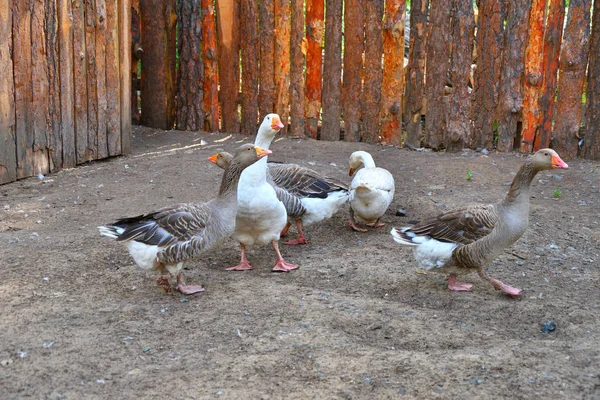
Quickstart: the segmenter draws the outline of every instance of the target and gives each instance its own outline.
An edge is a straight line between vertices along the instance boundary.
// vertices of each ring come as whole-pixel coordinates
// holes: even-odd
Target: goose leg
[[[254,268],[249,264],[249,263],[246,257],[246,248],[244,244],[241,244],[241,259],[240,264],[237,265],[226,269],[228,271],[237,271],[250,270]]]
[[[299,266],[285,262],[279,250],[279,249],[277,241],[273,240],[272,244],[277,256],[277,261],[272,271],[277,272],[288,272],[295,269],[299,268]]]
[[[302,223],[302,219],[296,219],[296,224],[298,232],[298,238],[295,240],[291,240],[283,243],[283,244],[290,245],[297,245],[309,243],[303,233]]]
[[[192,294],[202,292],[205,290],[199,285],[185,285],[183,274],[181,271],[177,276],[177,291],[178,289],[181,293],[188,294]]]
[[[375,222],[371,223],[369,223],[366,225],[372,227],[377,228],[385,226],[385,223],[379,222],[380,221],[379,217]]]
[[[353,209],[350,206],[350,221],[349,226],[354,230],[360,232],[365,232],[369,231],[367,229],[358,227],[355,222],[354,213]]]
[[[456,281],[456,273],[451,273],[448,278],[448,289],[452,291],[471,291],[472,285],[473,284],[469,284]]]
[[[288,221],[286,225],[282,231],[281,230],[280,237],[284,237],[287,236],[289,229],[291,226],[291,222]]]
[[[497,290],[501,290],[506,293],[512,296],[517,296],[521,294],[521,289],[515,288],[509,285],[507,285],[496,279],[490,277],[486,275],[484,271],[481,268],[478,273],[482,279],[486,280],[492,284]]]
[[[156,280],[157,285],[162,287],[165,292],[166,293],[170,293],[171,289],[169,281],[170,276],[171,276],[167,269],[161,263],[157,261],[158,263],[157,269],[158,269],[161,274],[161,276]]]

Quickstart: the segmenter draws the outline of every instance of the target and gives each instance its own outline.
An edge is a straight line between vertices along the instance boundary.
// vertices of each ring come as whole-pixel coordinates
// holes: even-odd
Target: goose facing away
[[[381,227],[386,225],[380,222],[380,219],[386,211],[394,197],[395,187],[394,179],[390,172],[382,168],[376,167],[373,158],[368,152],[362,151],[357,151],[351,154],[349,161],[349,175],[354,177],[350,185],[350,227],[356,231],[365,232],[368,230],[356,225],[356,216],[366,221],[368,226],[375,227]]]
[[[526,230],[529,224],[530,184],[539,171],[553,169],[568,169],[567,165],[553,149],[541,149],[522,165],[514,178],[508,193],[504,199],[498,203],[489,205],[471,205],[444,213],[436,217],[430,218],[410,227],[393,228],[391,233],[395,241],[403,245],[415,246],[413,252],[420,268],[427,270],[450,273],[448,288],[455,291],[470,291],[472,285],[456,281],[456,274],[477,271],[481,278],[491,283],[495,288],[513,296],[519,295],[521,290],[505,284],[487,275],[484,270],[485,266],[498,256],[501,252],[519,239]]]
[[[227,269],[236,271],[253,269],[246,257],[246,247],[271,243],[276,253],[277,259],[273,271],[289,272],[299,267],[285,261],[280,252],[278,244],[280,233],[286,224],[287,216],[285,206],[277,197],[275,190],[267,181],[267,159],[266,157],[249,167],[241,174],[238,193],[238,207],[233,238],[239,242],[241,247],[241,259],[239,264]],[[283,126],[277,114],[267,114],[260,126],[255,141],[255,145],[265,148],[269,147],[275,136]]]
[[[157,270],[162,274],[157,283],[169,291],[169,276],[177,275],[177,289],[187,295],[205,290],[199,285],[185,285],[181,270],[186,261],[199,255],[210,248],[220,240],[230,235],[234,230],[237,207],[237,194],[239,178],[243,170],[260,159],[267,156],[271,151],[247,143],[238,148],[229,166],[224,172],[218,196],[210,201],[203,203],[178,204],[139,216],[121,219],[113,223],[98,227],[101,235],[126,243],[130,254],[139,267],[149,270]]]
[[[303,227],[331,217],[338,211],[340,207],[348,201],[349,194],[347,185],[332,178],[326,177],[311,169],[296,164],[280,163],[267,163],[267,180],[274,188],[278,198],[285,205],[288,221],[280,236],[286,236],[289,228],[295,221],[298,231],[298,238],[284,243],[290,245],[306,244],[308,242],[303,232]],[[221,168],[226,168],[233,156],[227,152],[219,152],[208,159]]]

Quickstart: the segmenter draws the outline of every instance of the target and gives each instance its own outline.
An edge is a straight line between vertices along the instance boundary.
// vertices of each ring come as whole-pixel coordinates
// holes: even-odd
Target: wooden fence
[[[140,7],[143,54],[141,123],[159,128],[254,133],[262,115],[277,111],[289,125],[284,133],[328,140],[380,142],[453,151],[468,148],[530,151],[551,145],[568,159],[579,155],[600,159],[600,36],[600,0],[595,3],[591,22],[591,0],[571,0],[567,9],[564,0],[479,0],[476,8],[470,0],[412,0],[409,11],[405,0],[198,0],[140,0]],[[410,26],[410,44],[405,47],[405,24]],[[179,47],[176,51],[175,31],[179,31]]]
[[[39,174],[44,174],[90,161],[129,152],[131,123],[131,28],[131,6],[129,0],[0,0],[0,184]]]

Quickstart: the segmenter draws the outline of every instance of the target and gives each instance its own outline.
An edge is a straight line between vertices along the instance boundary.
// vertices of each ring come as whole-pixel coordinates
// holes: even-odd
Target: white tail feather
[[[117,239],[119,235],[123,233],[124,229],[119,227],[109,226],[99,226],[98,228],[101,235],[107,237],[114,238],[112,239]]]

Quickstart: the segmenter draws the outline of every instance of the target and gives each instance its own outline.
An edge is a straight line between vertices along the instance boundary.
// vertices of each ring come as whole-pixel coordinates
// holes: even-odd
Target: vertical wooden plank
[[[586,131],[582,148],[582,155],[586,158],[600,160],[600,57],[597,56],[600,54],[600,1],[594,1],[592,16],[592,30],[590,40],[589,54],[592,55],[589,60],[587,78],[585,127]]]
[[[278,17],[275,20],[275,63],[274,70],[276,82],[275,92],[276,98],[276,104],[275,102],[276,111],[280,116],[285,127],[282,129],[281,134],[286,135],[289,116],[289,96],[290,74],[290,36],[291,32],[290,9],[290,0],[275,0],[274,14]]]
[[[8,183],[17,179],[16,141],[15,134],[15,114],[13,68],[11,51],[12,45],[12,0],[0,0],[0,184]]]
[[[240,8],[241,22],[241,38],[242,78],[242,134],[247,135],[255,135],[257,130],[258,106],[258,32],[258,4],[252,0],[241,0]]]
[[[440,149],[444,144],[443,140],[446,128],[445,110],[445,98],[444,94],[449,64],[450,22],[451,0],[432,1],[430,12],[429,31],[427,46],[427,75],[425,92],[426,96],[427,111],[425,127],[425,145],[435,150]]]
[[[118,11],[119,61],[120,68],[119,72],[120,90],[120,116],[121,122],[120,126],[121,136],[121,150],[122,154],[129,154],[131,151],[131,104],[130,100],[131,94],[131,81],[130,77],[131,63],[131,49],[132,45],[131,40],[131,4],[129,0],[117,0]]]
[[[97,75],[97,62],[95,49],[96,47],[96,6],[95,1],[84,1],[85,8],[84,12],[85,24],[85,47],[87,66],[87,118],[88,135],[87,148],[87,160],[93,160],[98,158],[98,98]]]
[[[363,70],[363,55],[365,43],[364,33],[365,25],[364,21],[366,9],[362,0],[346,0],[344,10],[344,43],[343,66],[343,82],[341,96],[341,104],[344,122],[344,140],[349,141],[356,142],[360,141],[361,123],[361,105]]]
[[[275,66],[275,62],[278,58],[275,51],[275,37],[274,0],[261,0],[259,8],[260,20],[260,75],[259,102],[260,122],[268,114],[276,111],[275,106],[276,97],[275,94],[275,75],[274,70]]]
[[[131,0],[131,37],[132,47],[131,64],[130,62],[131,69],[130,73],[131,79],[131,103],[132,123],[138,125],[140,124],[141,114],[141,100],[139,95],[141,88],[141,62],[143,55],[143,51],[141,35],[141,21],[139,9],[139,0]]]
[[[60,58],[59,62],[60,88],[60,122],[62,141],[62,155],[63,157],[62,168],[73,168],[76,164],[74,98],[74,85],[73,78],[74,74],[73,63],[73,41],[71,0],[59,0],[58,5],[59,39],[59,50]]]
[[[369,143],[377,143],[379,139],[381,131],[381,122],[380,118],[382,82],[383,76],[382,64],[383,46],[382,27],[383,11],[384,7],[383,0],[366,0],[366,7],[365,30],[365,45],[364,80],[361,106],[362,108],[362,128],[361,132],[362,140]]]
[[[236,133],[240,131],[240,118],[238,110],[238,102],[240,81],[239,58],[240,45],[239,28],[240,24],[239,9],[239,0],[217,0],[218,36],[218,52],[220,71],[220,91],[219,95],[222,113],[222,130],[226,132]]]
[[[582,95],[584,88],[585,73],[588,62],[588,58],[590,27],[590,14],[591,0],[571,0],[569,4],[566,28],[564,34],[560,58],[560,67],[558,93],[556,107],[556,118],[553,130],[554,134],[553,148],[565,159],[570,159],[577,156],[580,124],[582,119]]]
[[[500,77],[501,60],[503,37],[503,25],[504,21],[502,9],[502,4],[500,0],[480,0],[479,7],[477,37],[477,68],[475,74],[473,95],[472,116],[475,134],[472,147],[493,149],[495,112],[498,102],[498,93]]]
[[[304,0],[291,0],[291,22],[290,57],[291,61],[290,72],[290,113],[291,119],[290,130],[290,134],[296,136],[304,136],[305,128],[304,97],[305,97],[304,82],[305,54],[304,23]]]
[[[475,23],[473,6],[471,1],[453,0],[453,7],[452,35],[453,41],[451,52],[450,73],[450,81],[453,90],[449,97],[449,111],[447,117],[447,130],[444,139],[445,148],[449,151],[460,151],[469,146],[472,134],[470,111],[471,104],[468,84],[471,70],[471,64],[473,56],[473,44]]]
[[[98,97],[97,132],[97,148],[96,159],[102,159],[108,157],[107,126],[106,118],[107,110],[106,72],[106,36],[107,32],[106,25],[106,0],[95,0],[96,5],[95,42],[95,54],[97,78],[96,81],[96,88]]]
[[[425,84],[424,78],[426,55],[426,38],[429,2],[428,0],[414,0],[411,2],[410,25],[411,29],[410,33],[409,52],[409,57],[406,76],[406,91],[405,95],[406,101],[404,107],[404,120],[407,134],[404,145],[418,149],[421,145],[422,129],[421,119],[423,111],[424,88]]]
[[[540,127],[540,117],[539,100],[542,81],[543,46],[544,24],[544,18],[546,6],[546,0],[533,0],[529,18],[528,40],[525,57],[525,77],[523,85],[523,113],[522,121],[523,123],[520,147],[521,152],[532,152],[534,139]]]
[[[309,136],[316,139],[318,134],[318,124],[321,112],[322,98],[322,81],[323,73],[322,69],[323,55],[321,46],[323,41],[325,29],[324,20],[324,0],[306,0],[306,30],[307,48],[306,71],[306,90],[305,94],[306,98],[305,110],[306,114],[306,129]]]
[[[121,155],[120,115],[119,71],[118,42],[118,9],[117,0],[106,0],[106,54],[105,58],[106,76],[106,125],[107,145],[108,155],[112,156]],[[123,78],[130,81],[132,77],[128,74]]]
[[[31,27],[31,48],[32,68],[31,72],[32,92],[31,103],[32,101],[32,128],[34,137],[33,150],[34,173],[36,174],[49,172],[49,158],[48,149],[51,145],[49,134],[50,129],[49,120],[49,85],[47,49],[47,30],[45,29],[46,15],[46,5],[44,0],[34,0],[32,4]]]
[[[88,161],[88,127],[87,106],[88,102],[87,87],[87,64],[85,38],[84,0],[76,0],[72,2],[73,24],[73,38],[74,94],[74,107],[76,158],[76,163],[80,164]]]
[[[498,151],[505,152],[512,151],[514,147],[519,145],[515,141],[520,116],[523,105],[522,83],[524,75],[524,61],[527,39],[529,13],[531,6],[531,0],[507,0],[507,14],[504,39],[504,47],[502,55],[502,67],[500,83],[498,105],[495,113],[498,125],[498,139],[496,147]]]
[[[402,108],[404,85],[404,64],[406,0],[388,0],[386,3],[383,30],[384,60],[382,90],[382,117],[381,142],[397,145],[401,144],[402,124]]]
[[[212,0],[201,0],[202,14],[202,33],[203,37],[202,44],[202,51],[204,67],[204,98],[203,105],[205,117],[204,130],[211,132],[218,132],[219,128],[218,82],[218,68],[216,46],[216,35],[214,6]]]
[[[205,114],[204,99],[204,85],[205,81],[204,70],[204,64],[202,60],[202,41],[203,27],[201,21],[201,5],[200,0],[185,1],[181,0],[178,3],[179,61],[177,99],[177,129],[196,131],[204,129]]]
[[[340,136],[340,121],[341,73],[342,64],[341,51],[342,11],[342,0],[326,0],[325,50],[323,76],[323,92],[322,96],[323,108],[323,118],[320,139],[324,140],[335,141],[339,140]]]
[[[565,9],[565,0],[550,0],[546,25],[544,36],[544,52],[542,68],[542,86],[540,99],[541,119],[541,128],[535,138],[534,143],[534,150],[549,147],[552,131],[555,100],[557,85],[557,75],[559,64],[559,57],[563,32]]]
[[[57,171],[61,169],[63,165],[63,141],[61,128],[60,77],[59,35],[58,26],[59,28],[57,1],[53,0],[45,0],[44,32],[46,36],[45,45],[45,54],[48,68],[46,72],[48,83],[48,97],[46,121],[47,127],[46,135],[47,139],[47,148],[49,171]]]

